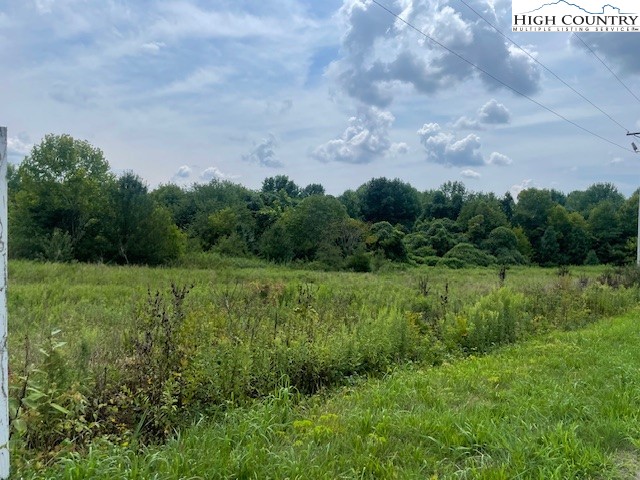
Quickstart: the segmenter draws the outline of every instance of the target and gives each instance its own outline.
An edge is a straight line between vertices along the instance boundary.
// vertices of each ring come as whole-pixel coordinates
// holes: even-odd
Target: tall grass
[[[434,368],[400,368],[381,379],[373,379],[337,390],[332,396],[301,398],[285,387],[250,407],[233,409],[211,421],[203,421],[169,440],[166,445],[140,448],[100,442],[84,454],[72,454],[61,458],[49,468],[39,468],[33,463],[21,466],[16,474],[24,478],[106,479],[259,478],[325,479],[344,478],[510,479],[523,478],[557,480],[573,478],[634,479],[640,470],[637,451],[640,444],[640,415],[636,407],[640,392],[640,379],[636,373],[640,358],[637,310],[620,319],[603,321],[579,331],[553,333],[479,357],[472,356]]]
[[[372,275],[302,271],[244,264],[242,268],[223,265],[214,270],[160,269],[71,264],[63,265],[14,262],[10,267],[10,333],[13,446],[22,456],[46,463],[74,451],[83,451],[98,437],[113,443],[163,441],[200,416],[215,417],[285,390],[306,395],[348,383],[362,376],[386,374],[402,363],[443,364],[459,357],[489,352],[499,346],[558,329],[572,330],[604,316],[617,314],[638,304],[638,290],[634,283],[603,281],[603,271],[583,270],[578,278],[539,269],[513,269],[504,281],[491,268],[459,272],[430,269]]]

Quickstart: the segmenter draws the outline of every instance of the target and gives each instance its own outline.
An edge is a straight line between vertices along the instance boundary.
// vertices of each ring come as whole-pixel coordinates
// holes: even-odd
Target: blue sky
[[[632,154],[626,130],[640,131],[640,101],[634,98],[577,39],[562,33],[510,33],[511,1],[498,0],[464,0],[470,6],[616,121],[612,121],[501,36],[459,0],[380,0],[412,24],[542,105],[619,146],[591,135],[490,79],[404,25],[375,4],[364,0],[173,0],[0,0],[0,61],[2,65],[0,124],[8,126],[10,161],[17,164],[46,133],[67,133],[101,148],[115,173],[133,169],[152,186],[170,182],[186,185],[222,177],[258,189],[265,177],[284,173],[299,184],[320,183],[334,195],[379,176],[403,179],[421,190],[436,188],[446,180],[462,180],[471,191],[516,192],[525,187],[554,188],[567,192],[604,181],[614,182],[627,196],[640,184],[640,157]],[[584,33],[581,37],[633,92],[640,97],[640,33]]]

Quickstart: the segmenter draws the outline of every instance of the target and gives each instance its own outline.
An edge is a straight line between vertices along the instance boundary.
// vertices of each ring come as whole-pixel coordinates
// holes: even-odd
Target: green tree
[[[371,226],[371,232],[367,242],[369,249],[375,252],[382,252],[385,257],[393,261],[403,262],[407,260],[407,251],[403,241],[404,233],[400,230],[394,227],[388,222],[377,222]]]
[[[281,220],[285,226],[292,243],[294,258],[313,260],[320,246],[324,243],[333,243],[337,227],[348,218],[345,207],[336,199],[331,196],[311,196],[304,199],[294,208],[286,212]]]
[[[520,192],[513,218],[514,225],[522,227],[533,248],[534,256],[534,261],[541,262],[540,249],[540,242],[546,230],[549,213],[551,209],[556,203],[554,202],[550,191],[531,188]]]
[[[559,264],[565,265],[568,264],[579,265],[583,264],[590,248],[590,238],[587,223],[579,212],[570,212],[561,205],[557,205],[551,208],[548,219],[548,225],[553,228],[556,234],[560,252],[557,260]]]
[[[300,197],[303,198],[314,195],[325,195],[325,188],[320,184],[312,183],[303,188],[300,193]]]
[[[338,197],[338,199],[345,207],[350,217],[356,219],[361,219],[361,212],[360,199],[358,193],[353,190],[346,190],[343,194]]]
[[[491,231],[488,237],[482,244],[482,248],[497,258],[498,263],[503,264],[522,264],[526,263],[526,259],[518,249],[518,238],[515,232],[511,229],[505,226],[500,226]]]
[[[108,192],[115,181],[101,150],[92,146],[86,141],[76,140],[68,135],[47,135],[40,144],[36,145],[21,164],[18,170],[20,189],[12,203],[12,253],[29,258],[44,257],[55,230],[59,231],[55,238],[68,238],[74,259],[83,260],[95,260],[104,258],[106,218],[108,214]]]
[[[259,195],[240,185],[231,182],[214,179],[206,184],[195,184],[186,194],[184,210],[191,216],[186,221],[186,229],[189,237],[200,243],[203,249],[208,249],[212,247],[211,234],[211,215],[228,207],[237,212],[242,212],[249,209],[254,218],[263,205]],[[257,238],[258,234],[254,232],[248,232],[246,238]]]
[[[613,202],[609,201],[603,201],[591,210],[587,221],[590,232],[593,238],[593,247],[598,259],[603,263],[607,263],[620,264],[624,262],[626,237],[625,239],[622,234],[622,227],[618,210]]]
[[[584,191],[573,191],[567,196],[566,203],[566,207],[570,210],[580,212],[586,219],[589,215],[591,210],[600,203],[606,201],[611,202],[614,206],[619,207],[624,203],[624,196],[618,191],[616,186],[611,183],[597,183],[592,185]]]
[[[553,227],[547,227],[540,241],[540,250],[538,255],[539,261],[542,265],[551,266],[557,265],[561,262],[560,247],[557,239],[557,235]]]
[[[416,189],[398,179],[390,180],[384,177],[372,179],[358,189],[361,211],[364,220],[371,223],[388,222],[394,225],[400,224],[406,227],[411,227],[421,212],[421,204],[419,195]]]
[[[506,192],[502,199],[500,200],[501,208],[506,217],[509,222],[511,222],[516,206],[514,199],[510,192]]]
[[[151,198],[159,205],[167,209],[170,213],[175,224],[182,230],[186,230],[195,212],[189,210],[187,199],[188,195],[183,188],[175,184],[165,184],[160,186],[151,192]],[[193,207],[193,203],[190,205]]]
[[[430,192],[425,192],[423,218],[426,219],[434,219],[447,218],[452,220],[456,220],[469,196],[465,186],[462,182],[449,182],[444,183],[439,190]]]
[[[184,235],[174,223],[171,214],[166,208],[157,205],[149,194],[146,186],[138,175],[128,171],[118,179],[116,186],[112,191],[112,204],[113,210],[111,244],[116,248],[115,257],[118,262],[157,265],[178,258],[184,251],[186,239]]]
[[[500,202],[494,197],[478,197],[470,200],[465,203],[458,217],[457,221],[463,231],[467,232],[467,236],[472,243],[478,246],[486,239],[490,232],[498,227],[508,225],[508,221],[506,216],[502,210]]]
[[[278,176],[266,178],[263,182],[260,194],[265,205],[271,207],[278,209],[282,211],[296,204],[301,195],[301,188],[286,175],[276,175]]]

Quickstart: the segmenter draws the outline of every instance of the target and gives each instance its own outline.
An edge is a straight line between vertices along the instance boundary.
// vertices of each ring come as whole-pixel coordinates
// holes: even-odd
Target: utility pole
[[[638,219],[638,225],[637,246],[637,266],[640,267],[640,189],[639,191],[639,196]],[[626,136],[633,136],[640,139],[640,132],[628,132]],[[635,153],[640,153],[640,152],[636,144],[632,141],[632,146]]]
[[[0,478],[5,479],[9,477],[10,466],[9,457],[9,386],[8,369],[7,294],[7,277],[8,253],[7,249],[8,239],[8,198],[7,175],[7,127],[0,127]]]

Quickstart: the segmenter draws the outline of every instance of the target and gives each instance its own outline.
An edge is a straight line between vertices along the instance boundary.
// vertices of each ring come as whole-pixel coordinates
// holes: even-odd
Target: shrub
[[[468,243],[459,243],[446,253],[443,258],[452,258],[457,259],[469,266],[487,266],[495,264],[496,258],[479,249],[473,245]]]

